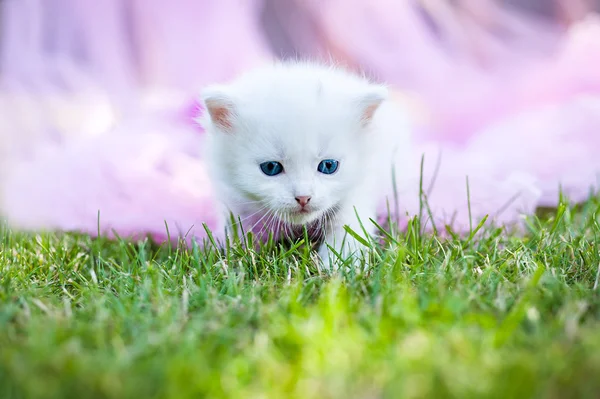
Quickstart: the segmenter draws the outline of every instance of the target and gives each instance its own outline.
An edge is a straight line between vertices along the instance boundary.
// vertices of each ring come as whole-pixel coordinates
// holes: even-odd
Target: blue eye
[[[327,174],[332,174],[336,172],[339,166],[339,161],[330,159],[326,159],[326,160],[321,161],[318,166],[317,169],[320,173]]]
[[[269,162],[264,162],[260,164],[260,168],[262,172],[268,176],[274,176],[279,174],[283,172],[283,166],[281,163],[273,161],[267,161]]]

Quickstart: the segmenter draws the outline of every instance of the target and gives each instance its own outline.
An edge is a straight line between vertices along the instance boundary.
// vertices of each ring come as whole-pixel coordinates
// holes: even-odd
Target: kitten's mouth
[[[303,208],[300,209],[292,210],[288,214],[289,221],[293,224],[297,225],[301,225],[309,223],[317,219],[322,213],[311,209]]]
[[[332,207],[327,209],[317,209],[310,207],[297,208],[289,211],[287,220],[290,224],[299,226],[309,224],[319,220],[331,217],[336,214],[340,207],[337,204]]]

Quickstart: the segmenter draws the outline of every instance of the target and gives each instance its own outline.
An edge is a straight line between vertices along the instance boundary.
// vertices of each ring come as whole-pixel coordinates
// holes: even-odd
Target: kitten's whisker
[[[254,232],[254,229],[267,217],[271,214],[272,210],[268,210],[264,215],[259,218],[249,230],[249,231]]]
[[[248,201],[232,201],[232,204],[235,205],[241,206],[246,205],[256,204],[262,202],[260,201],[255,200],[252,200]]]
[[[289,220],[288,216],[290,216],[288,214],[284,214],[284,224],[285,234],[287,239],[293,239],[293,230],[292,225]]]
[[[275,210],[276,211],[272,211],[270,215],[261,227],[259,234],[261,237],[265,234],[266,234],[268,238],[268,232],[270,224],[271,224],[275,217],[275,215],[277,211]]]
[[[265,210],[265,209],[269,206],[265,205],[253,213],[241,219],[237,219],[235,223],[233,224],[239,224],[244,222],[261,212]]]
[[[280,238],[280,234],[282,226],[282,217],[286,216],[281,212],[279,210],[277,213],[277,224],[275,229],[278,241]]]
[[[276,210],[268,226],[268,228],[272,230],[271,232],[273,236],[273,240],[277,238],[278,230],[278,226],[281,221],[281,215],[280,217],[281,212],[278,210]]]
[[[270,225],[274,220],[275,219],[277,210],[273,211],[274,210],[270,210],[269,213],[270,215],[261,227],[260,231],[258,233],[259,237],[262,239],[263,234],[266,233]]]
[[[324,213],[324,214],[319,227],[319,239],[320,241],[325,240],[326,236],[326,232],[329,225],[330,225],[331,213],[329,209]]]
[[[331,227],[333,214],[329,208],[325,214],[325,218],[321,227],[322,234],[322,238],[324,239],[326,234],[327,229],[328,229],[330,225]]]
[[[337,221],[337,210],[333,208],[329,208],[325,213],[325,222],[323,226],[321,226],[322,238],[324,241],[326,238],[327,231],[333,227]]]

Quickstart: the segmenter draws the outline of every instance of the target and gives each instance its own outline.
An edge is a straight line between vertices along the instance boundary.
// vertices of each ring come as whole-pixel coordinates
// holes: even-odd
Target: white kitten
[[[270,233],[277,237],[300,238],[305,226],[311,238],[320,241],[319,254],[328,268],[337,257],[329,251],[329,245],[345,259],[361,250],[367,250],[354,237],[345,233],[344,224],[363,237],[363,226],[371,235],[375,226],[368,219],[375,219],[378,204],[391,181],[392,156],[396,143],[402,143],[382,129],[383,113],[387,106],[388,89],[340,69],[307,63],[289,63],[272,65],[253,70],[227,85],[216,85],[205,89],[202,94],[203,103],[208,112],[199,120],[207,132],[208,164],[217,192],[226,208],[242,225],[244,231],[252,231],[263,239]]]

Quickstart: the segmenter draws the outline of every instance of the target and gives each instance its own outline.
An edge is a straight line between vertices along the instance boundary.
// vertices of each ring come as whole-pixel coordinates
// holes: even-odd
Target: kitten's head
[[[239,211],[271,214],[276,220],[295,225],[305,224],[327,216],[344,202],[353,200],[357,183],[370,172],[371,146],[375,138],[371,126],[372,117],[387,96],[387,89],[341,70],[305,64],[280,64],[250,72],[229,85],[208,87],[204,91],[202,97],[207,113],[200,122],[208,133],[209,166],[226,202]]]

